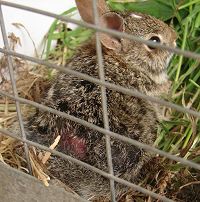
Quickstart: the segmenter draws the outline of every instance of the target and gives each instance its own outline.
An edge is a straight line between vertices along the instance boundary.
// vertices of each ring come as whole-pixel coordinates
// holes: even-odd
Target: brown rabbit
[[[168,64],[172,54],[164,50],[155,48],[126,39],[116,39],[115,37],[105,34],[101,34],[100,39],[102,44],[105,73],[105,80],[112,83],[131,89],[135,89],[145,94],[149,95],[158,96],[167,90],[168,82],[166,71]],[[57,135],[61,135],[61,140],[57,149],[62,152],[72,156],[100,169],[108,172],[105,144],[105,135],[79,124],[53,114],[39,110],[34,116],[30,118],[27,128],[30,134],[29,139],[33,140],[42,144],[49,146]],[[75,76],[63,73],[58,73],[42,104],[66,113],[85,120],[98,126],[103,127],[103,119],[101,103],[101,93],[100,86],[79,78]],[[106,90],[108,106],[108,111],[110,130],[125,136],[139,141],[146,144],[152,145],[155,141],[157,128],[158,114],[156,105],[144,100],[108,89]],[[176,35],[173,29],[161,21],[145,14],[137,13],[118,13],[108,11],[105,2],[98,0],[98,7],[101,12],[100,25],[137,36],[147,40],[150,40],[173,47],[175,46]],[[87,199],[91,197],[109,196],[109,180],[72,162],[63,160],[59,157],[53,156],[50,161],[49,169],[52,175],[68,185],[75,191],[83,197]],[[143,164],[149,160],[150,155],[142,149],[136,147],[122,142],[114,138],[111,138],[111,146],[114,175],[132,182],[136,182],[139,173]],[[77,51],[76,55],[67,63],[67,67],[93,77],[98,78],[98,68],[95,44],[95,36]],[[88,22],[93,22],[93,18],[91,6],[91,0],[77,0],[78,5],[82,18]],[[116,183],[116,192],[117,198],[127,189]]]

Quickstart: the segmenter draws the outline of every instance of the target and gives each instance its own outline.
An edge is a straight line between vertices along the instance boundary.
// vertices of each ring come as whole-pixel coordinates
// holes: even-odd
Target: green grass
[[[67,59],[71,57],[76,49],[78,45],[79,45],[85,41],[91,36],[92,32],[93,31],[82,27],[77,27],[76,29],[72,30],[64,23],[56,19],[52,24],[49,29],[48,34],[46,37],[45,58],[48,59],[53,57],[53,60],[58,60],[59,64],[65,65],[64,64],[66,63]],[[67,17],[73,16],[77,9],[78,8],[74,7],[66,11],[61,14],[63,16],[69,16]],[[56,42],[56,47],[53,47],[53,42]]]
[[[121,10],[119,11],[129,10],[147,13],[163,20],[173,25],[178,35],[177,46],[182,49],[200,53],[200,0],[167,0],[169,1],[159,0],[136,1],[129,3],[116,3],[115,0],[107,0],[109,6],[114,10]],[[156,141],[158,148],[163,150],[194,161],[200,164],[200,158],[198,154],[200,149],[200,122],[198,119],[187,114],[182,113],[169,109],[165,109],[167,118],[168,116],[168,121],[161,121],[161,126],[158,131],[158,137]],[[182,57],[184,56],[175,55],[168,69],[168,74],[172,82],[171,94],[166,99],[172,102],[197,111],[200,111],[200,66],[199,61]],[[72,31],[68,30],[66,25],[55,19],[50,29],[47,39],[46,54],[46,58],[52,58],[57,59],[61,58],[60,64],[65,64],[66,60],[72,56],[78,45],[89,38],[91,35],[92,31],[84,28],[79,27]],[[63,15],[71,15],[77,9],[73,8],[61,14]],[[172,169],[179,170],[182,166],[174,162]],[[56,48],[52,48],[52,42],[57,40],[57,44]]]
[[[173,153],[185,158],[192,160],[196,162],[200,163],[200,158],[196,158],[195,152],[200,148],[200,122],[197,118],[190,115],[177,112],[173,110],[168,110],[168,114],[170,117],[170,121],[166,121],[162,122],[163,128],[162,128],[158,137],[160,139],[157,142],[160,149]],[[171,95],[168,99],[174,103],[190,108],[197,111],[200,111],[200,65],[198,61],[180,56],[176,55],[173,59],[168,69],[168,74],[172,81],[172,86]],[[170,20],[172,21],[176,31],[179,37],[177,41],[177,46],[184,50],[189,50],[200,54],[199,43],[200,45],[200,40],[199,36],[200,32],[200,1],[179,1],[178,5],[174,0],[173,2],[174,16]]]

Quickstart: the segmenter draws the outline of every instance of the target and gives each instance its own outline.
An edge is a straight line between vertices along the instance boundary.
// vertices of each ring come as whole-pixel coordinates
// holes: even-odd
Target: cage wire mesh
[[[98,24],[98,15],[96,3],[96,0],[93,0],[93,7],[95,22],[95,24],[91,24],[69,18],[70,17],[61,16],[41,10],[0,0],[0,24],[5,48],[0,48],[0,52],[7,56],[9,72],[12,84],[13,94],[10,94],[0,89],[0,95],[15,100],[16,104],[17,115],[21,132],[21,137],[17,136],[5,129],[0,128],[0,132],[6,135],[14,138],[24,143],[24,149],[30,174],[32,173],[31,168],[30,159],[28,151],[28,145],[31,145],[43,150],[48,151],[64,159],[69,160],[80,165],[105,177],[110,180],[110,188],[112,201],[115,201],[115,188],[114,183],[117,182],[132,188],[138,191],[160,200],[168,202],[174,201],[166,197],[148,190],[138,185],[129,182],[118,177],[114,176],[113,170],[111,149],[110,140],[111,136],[119,140],[136,146],[150,152],[155,153],[181,163],[181,164],[200,170],[200,165],[194,162],[185,159],[160,150],[154,147],[141,143],[137,141],[113,132],[109,130],[109,124],[107,108],[106,88],[112,89],[122,93],[144,99],[168,107],[172,108],[178,111],[192,115],[198,118],[200,117],[200,113],[198,112],[169,102],[158,98],[149,96],[132,89],[128,89],[121,86],[115,85],[105,81],[104,68],[101,45],[99,38],[99,32],[103,32],[122,38],[130,39],[154,47],[172,52],[181,55],[198,60],[200,60],[200,55],[196,53],[181,50],[177,48],[172,48],[167,46],[144,40],[135,36],[100,27]],[[70,22],[91,29],[96,30],[96,46],[99,69],[99,80],[90,76],[81,73],[49,62],[12,51],[9,47],[8,38],[5,27],[5,24],[2,11],[2,5],[24,10],[51,17],[58,19],[64,22]],[[56,69],[63,72],[68,73],[101,86],[101,93],[103,114],[104,128],[102,128],[86,121],[56,110],[35,102],[19,97],[14,76],[13,64],[12,57],[17,57],[28,61],[47,66],[47,67]],[[109,172],[107,173],[101,170],[79,160],[55,150],[53,150],[43,145],[27,140],[21,111],[20,108],[20,103],[24,103],[57,115],[78,123],[104,134],[106,138],[106,149]]]

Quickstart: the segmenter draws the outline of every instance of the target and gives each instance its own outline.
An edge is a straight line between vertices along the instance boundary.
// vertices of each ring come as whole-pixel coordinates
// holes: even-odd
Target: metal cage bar
[[[132,188],[140,192],[153,197],[157,199],[161,200],[165,202],[174,202],[173,200],[169,199],[166,197],[159,194],[154,193],[156,192],[151,191],[133,183],[131,183],[127,181],[110,174],[107,173],[99,169],[81,161],[76,159],[61,152],[59,152],[55,150],[53,150],[43,145],[30,141],[26,139],[26,140],[16,136],[17,135],[14,135],[8,131],[0,128],[0,132],[4,133],[5,134],[10,137],[12,137],[20,141],[36,147],[43,150],[50,152],[55,155],[60,157],[66,160],[69,160],[90,170],[95,172],[109,179],[111,179],[117,182]]]
[[[175,53],[179,55],[182,55],[186,57],[195,59],[200,60],[200,54],[189,51],[182,50],[178,48],[172,48],[168,46],[142,39],[142,38],[132,35],[109,29],[101,27],[88,23],[70,18],[71,17],[62,16],[49,12],[42,10],[26,6],[9,2],[4,1],[0,1],[0,4],[3,5],[19,9],[24,10],[35,13],[51,17],[55,18],[64,22],[68,22],[73,23],[77,25],[92,29],[98,31],[102,32],[107,33],[116,37],[120,38],[124,38],[139,42],[147,45],[150,46],[160,49],[168,50],[169,51]]]
[[[145,95],[135,90],[125,88],[105,81],[101,45],[99,39],[98,33],[96,33],[96,43],[100,80],[89,76],[48,62],[43,60],[17,53],[13,52],[9,48],[2,12],[1,7],[3,5],[25,10],[55,18],[65,22],[69,22],[89,28],[93,29],[99,32],[103,32],[108,33],[117,37],[130,39],[155,47],[166,50],[188,57],[200,60],[200,54],[169,47],[144,40],[135,36],[100,27],[98,25],[98,15],[96,5],[96,0],[93,0],[93,9],[95,16],[95,25],[83,22],[37,9],[4,1],[0,1],[0,23],[5,46],[5,50],[0,47],[0,51],[8,56],[8,63],[13,91],[14,95],[11,95],[1,90],[0,91],[0,96],[5,96],[15,100],[22,137],[21,138],[4,129],[0,129],[1,132],[24,143],[25,151],[27,158],[28,165],[31,169],[28,153],[28,144],[50,152],[64,159],[72,161],[93,171],[109,179],[110,182],[112,201],[115,201],[115,194],[114,181],[123,184],[143,193],[158,199],[168,202],[172,202],[172,200],[148,190],[140,186],[114,176],[113,171],[110,138],[113,137],[151,152],[159,154],[168,158],[179,162],[183,164],[194,168],[200,170],[200,165],[190,161],[155,148],[149,145],[144,144],[132,139],[120,135],[109,130],[109,123],[107,109],[106,87],[123,93],[129,95],[148,100],[177,110],[186,113],[199,117],[200,117],[200,113],[180,106],[155,97]],[[101,93],[104,124],[104,129],[88,122],[46,106],[20,97],[18,95],[16,85],[14,78],[13,70],[12,57],[18,57],[22,59],[30,61],[71,74],[97,84],[101,86]],[[106,147],[109,171],[108,173],[62,153],[26,139],[22,117],[20,109],[20,103],[24,103],[63,117],[76,122],[100,132],[106,136]]]
[[[102,48],[100,40],[99,34],[100,33],[96,32],[96,43],[97,57],[99,68],[99,75],[100,81],[106,82],[105,81],[105,76],[103,60],[102,52]],[[101,96],[102,104],[103,116],[104,128],[107,130],[109,130],[109,120],[108,115],[107,104],[106,87],[102,85],[101,88]],[[108,135],[106,135],[106,146],[107,160],[109,173],[112,175],[114,175],[113,169],[112,156],[110,140],[110,136]],[[99,19],[97,5],[97,1],[95,0],[93,0],[93,10],[95,26],[96,24],[98,27],[99,21]],[[111,198],[113,202],[117,201],[116,200],[115,197],[115,184],[113,179],[110,179],[110,184]]]
[[[14,71],[12,57],[9,55],[7,55],[7,60],[8,64],[9,74],[11,81],[13,93],[15,98],[19,97],[18,96],[18,95],[15,78],[14,77]],[[8,39],[5,26],[2,9],[2,7],[0,3],[0,25],[3,38],[4,45],[6,50],[10,50],[9,46]],[[15,99],[16,108],[17,114],[18,119],[21,132],[22,139],[26,140],[26,136],[23,121],[22,115],[20,107],[20,102]],[[27,161],[29,172],[31,175],[32,173],[32,172],[30,160],[28,146],[25,142],[24,145],[25,156]]]
[[[7,54],[26,60],[42,65],[61,71],[65,73],[71,74],[78,77],[91,82],[99,85],[103,85],[110,89],[115,90],[122,93],[132,96],[133,96],[150,101],[150,102],[154,102],[160,105],[162,105],[176,110],[180,112],[187,113],[196,117],[200,118],[200,112],[195,111],[190,109],[164,100],[156,97],[149,96],[139,92],[139,91],[132,89],[125,88],[121,86],[106,82],[100,80],[87,75],[73,70],[71,69],[67,69],[63,66],[59,66],[55,64],[51,63],[41,59],[39,59],[22,54],[14,52],[15,51],[8,51],[1,48],[0,47],[0,52],[3,53]]]
[[[145,144],[121,135],[110,131],[100,127],[81,119],[75,117],[65,113],[35,102],[22,98],[16,98],[13,96],[5,92],[0,90],[0,95],[8,97],[14,100],[16,99],[17,100],[22,103],[27,104],[28,104],[42,110],[44,110],[54,114],[70,120],[76,122],[94,130],[95,130],[103,134],[106,134],[118,139],[122,141],[133,145],[139,147],[143,149],[166,157],[170,159],[181,163],[181,164],[189,166],[196,169],[200,170],[200,164],[198,164],[180,157],[178,157],[169,153],[155,148],[155,147],[148,145]]]

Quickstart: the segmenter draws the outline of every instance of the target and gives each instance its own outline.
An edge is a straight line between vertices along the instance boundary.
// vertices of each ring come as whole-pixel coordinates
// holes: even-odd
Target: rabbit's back
[[[31,134],[28,138],[40,143],[49,146],[57,135],[61,135],[61,140],[57,149],[66,154],[70,155],[102,170],[108,172],[105,135],[79,124],[53,114],[41,111],[39,111],[30,119],[28,128]],[[51,87],[43,104],[76,117],[87,121],[100,127],[103,127],[103,117],[100,86],[68,74],[59,73]],[[139,141],[148,144],[153,144],[156,137],[156,125],[157,115],[152,104],[144,100],[108,89],[106,91],[109,122],[110,130],[119,134]],[[56,177],[73,188],[73,189],[86,198],[90,195],[104,195],[109,192],[109,181],[90,171],[69,161],[65,161],[58,157],[51,157],[49,171]],[[111,137],[111,148],[114,174],[127,180],[134,182],[142,165],[149,159],[149,154],[134,146]],[[145,86],[156,85],[149,77],[148,85],[144,84],[144,76],[147,77],[144,73],[138,72],[137,68],[130,67],[121,59],[116,60],[116,55],[112,56],[105,51],[103,54],[105,62],[104,66],[106,77],[106,81],[138,90],[147,90]],[[78,57],[74,57],[66,68],[69,68],[89,75],[98,78],[98,68],[95,51],[90,49],[87,51],[92,51],[93,55],[89,52],[85,51]],[[84,45],[82,50],[86,50]]]

